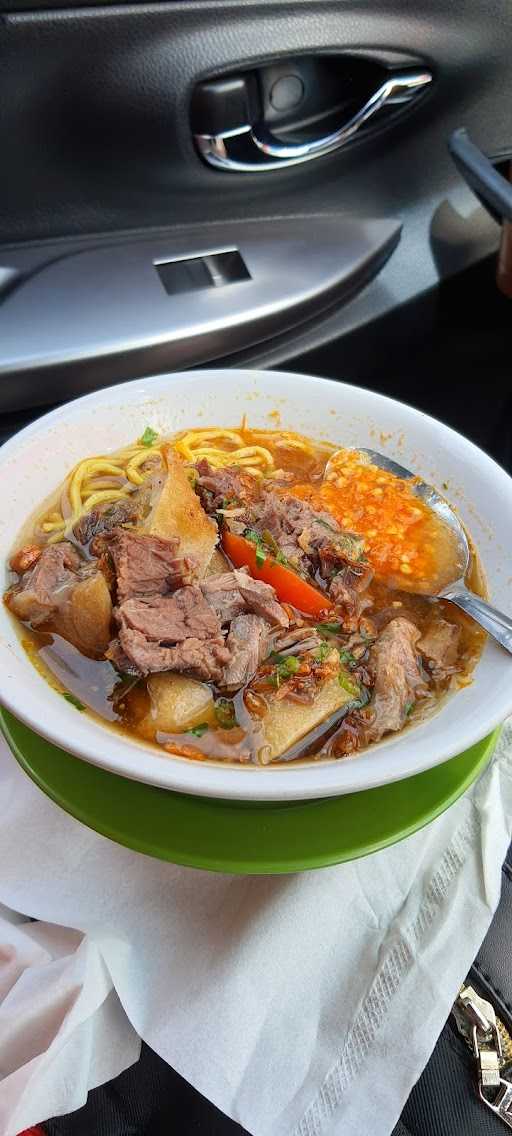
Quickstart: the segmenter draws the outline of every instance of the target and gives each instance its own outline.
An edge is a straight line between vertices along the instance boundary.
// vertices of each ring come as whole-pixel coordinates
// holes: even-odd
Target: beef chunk
[[[232,571],[208,578],[201,582],[201,588],[205,597],[217,613],[221,623],[225,623],[246,611],[251,611],[262,616],[271,624],[286,628],[289,623],[288,617],[283,607],[277,602],[275,590],[267,583],[253,579],[245,569],[236,569]]]
[[[133,597],[125,601],[115,613],[119,626],[119,637],[110,646],[106,656],[122,670],[142,675],[168,670],[189,673],[205,681],[218,681],[231,655],[220,632],[219,620],[197,586],[183,587],[172,595],[158,595]]]
[[[370,651],[369,669],[374,679],[374,694],[372,702],[374,717],[367,730],[366,741],[376,741],[390,731],[398,731],[403,727],[411,703],[426,693],[426,686],[419,666],[417,650],[420,632],[416,626],[407,619],[400,617],[391,621],[382,632]]]
[[[120,638],[111,645],[106,656],[125,672],[144,676],[148,674],[166,671],[176,671],[188,674],[203,681],[217,682],[221,679],[224,667],[229,661],[231,653],[221,636],[206,640],[193,637],[183,640],[175,646],[169,647],[148,640],[142,632],[136,630],[128,629],[120,633]]]
[[[109,643],[112,611],[110,593],[105,578],[94,561],[86,562],[80,557],[75,547],[68,542],[64,542],[44,548],[35,566],[23,576],[22,583],[5,597],[9,607],[19,618],[36,626],[50,621],[53,630],[86,654],[96,656],[101,656]]]
[[[201,589],[205,598],[217,614],[221,624],[225,624],[246,610],[246,604],[237,586],[234,573],[230,571],[214,576],[208,577],[201,582]]]
[[[6,601],[10,609],[22,620],[37,626],[51,619],[65,600],[72,586],[79,582],[78,570],[83,562],[74,546],[68,542],[61,543],[45,547],[35,566],[24,574],[21,583],[7,594]]]
[[[266,653],[268,640],[268,623],[261,616],[253,614],[242,614],[233,619],[226,644],[231,653],[231,658],[224,671],[221,685],[231,690],[238,689],[249,681],[253,676],[260,662]]]
[[[173,595],[158,595],[134,597],[127,600],[118,608],[115,614],[120,627],[120,640],[123,645],[123,632],[128,629],[137,631],[144,635],[147,640],[164,644],[174,643],[192,637],[199,639],[206,639],[220,634],[220,625],[216,614],[203,597],[200,589],[194,585],[177,590]]]
[[[438,678],[446,677],[455,665],[457,660],[461,630],[459,626],[450,623],[443,619],[435,618],[431,622],[426,631],[418,642],[418,647],[430,666],[434,675]]]
[[[258,479],[235,466],[213,469],[205,458],[195,466],[198,476],[195,487],[205,511],[210,514],[215,513],[217,509],[222,508],[226,502],[244,504],[254,501],[259,493]]]
[[[98,534],[109,532],[121,525],[134,521],[138,517],[136,497],[133,497],[101,505],[82,516],[73,528],[73,534],[78,542],[83,545],[88,545]]]
[[[176,577],[176,553],[179,543],[178,539],[167,540],[157,537],[140,534],[119,528],[111,533],[102,535],[103,546],[108,548],[114,562],[117,580],[117,596],[120,604],[132,597],[144,595],[165,594],[171,590],[172,582]]]
[[[271,624],[285,628],[289,627],[289,618],[283,607],[277,602],[275,590],[266,582],[254,580],[244,569],[238,569],[232,572],[238,588],[250,611],[260,615]]]

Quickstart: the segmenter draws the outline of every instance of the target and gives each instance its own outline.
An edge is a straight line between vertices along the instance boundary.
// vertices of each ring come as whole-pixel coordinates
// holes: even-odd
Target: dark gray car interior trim
[[[0,183],[0,265],[8,265],[7,251],[47,241],[46,259],[55,254],[57,241],[75,239],[96,245],[105,234],[130,234],[209,223],[267,221],[278,216],[347,214],[361,218],[388,218],[402,225],[401,242],[378,276],[350,300],[288,330],[282,326],[272,337],[240,349],[247,364],[276,365],[384,316],[491,253],[498,245],[499,229],[464,184],[447,150],[447,140],[456,128],[463,126],[486,155],[509,154],[512,148],[510,43],[512,38],[512,7],[509,0],[494,0],[490,7],[479,0],[465,0],[462,18],[459,0],[419,0],[412,6],[393,0],[298,0],[164,0],[160,3],[8,12],[3,16],[0,52],[0,142],[3,168]],[[271,176],[230,174],[208,168],[197,155],[191,129],[191,101],[197,84],[210,77],[286,58],[335,52],[343,69],[345,57],[421,62],[434,76],[430,91],[417,105],[367,137],[313,163],[273,172]]]
[[[137,240],[111,242],[62,251],[47,264],[38,260],[43,250],[34,251],[31,269],[26,247],[19,258],[13,249],[7,259],[7,268],[19,274],[0,306],[0,411],[49,403],[137,375],[190,366],[237,351],[305,321],[343,301],[376,273],[399,241],[400,224],[387,220],[362,221],[348,216],[325,216],[197,227]]]

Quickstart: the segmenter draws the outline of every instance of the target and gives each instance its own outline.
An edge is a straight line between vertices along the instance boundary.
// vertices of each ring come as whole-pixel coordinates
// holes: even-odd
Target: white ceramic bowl
[[[479,549],[494,603],[512,612],[512,479],[476,446],[449,428],[414,409],[366,390],[325,380],[286,373],[231,370],[214,370],[170,375],[128,383],[91,394],[46,415],[12,438],[0,451],[0,563],[4,566],[22,524],[35,507],[51,493],[78,460],[93,453],[108,453],[133,440],[148,424],[165,434],[187,427],[216,424],[234,426],[246,412],[250,425],[271,427],[276,421],[268,415],[278,410],[282,426],[343,445],[363,445],[382,450],[438,487],[448,483],[447,497],[459,510]],[[74,708],[47,684],[27,659],[6,609],[0,611],[0,702],[38,733],[90,762],[126,776],[182,792],[235,799],[286,800],[337,795],[404,778],[443,762],[484,737],[512,711],[512,658],[492,642],[487,643],[472,684],[449,699],[431,719],[356,756],[338,761],[261,769],[196,762],[161,754],[102,725]]]

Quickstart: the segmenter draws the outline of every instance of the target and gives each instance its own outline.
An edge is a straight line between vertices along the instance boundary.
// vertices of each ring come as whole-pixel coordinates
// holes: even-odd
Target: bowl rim
[[[461,718],[456,740],[446,740],[434,758],[424,745],[422,758],[404,762],[394,770],[386,769],[385,753],[392,750],[405,733],[391,736],[348,760],[284,767],[243,767],[215,762],[194,762],[170,755],[160,756],[156,750],[88,717],[85,740],[75,738],[72,727],[78,713],[63,700],[53,706],[54,714],[43,717],[4,680],[4,668],[0,668],[0,700],[14,715],[47,740],[76,756],[120,775],[183,793],[234,800],[273,801],[314,799],[359,791],[411,776],[450,759],[484,738],[512,712],[512,681],[491,712],[488,708],[478,728]],[[462,443],[468,454],[496,478],[496,493],[503,491],[512,506],[512,479],[507,471],[469,439],[438,419],[402,401],[369,389],[331,379],[285,371],[268,372],[238,368],[206,368],[192,372],[177,372],[137,379],[98,390],[69,401],[41,416],[8,439],[0,449],[0,471],[23,442],[70,417],[79,418],[82,407],[111,402],[112,398],[136,401],[140,396],[179,381],[192,385],[229,376],[230,380],[271,381],[301,384],[303,388],[338,389],[338,398],[345,392],[370,398],[378,419],[378,408],[402,407],[414,418],[420,418],[439,431],[441,441]],[[410,737],[423,741],[430,722],[438,718],[437,714],[411,729]],[[43,693],[52,689],[41,676],[41,697],[33,700],[50,705]],[[454,697],[462,698],[463,690]]]

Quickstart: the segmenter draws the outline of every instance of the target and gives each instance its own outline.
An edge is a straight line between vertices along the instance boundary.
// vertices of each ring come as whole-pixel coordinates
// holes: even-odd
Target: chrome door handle
[[[247,124],[217,135],[195,134],[195,141],[201,156],[211,165],[219,169],[244,172],[270,171],[306,162],[338,150],[348,143],[381,109],[390,106],[410,103],[426,90],[432,81],[432,73],[425,68],[403,72],[391,73],[362,107],[342,126],[325,136],[305,142],[291,142],[281,141],[268,130],[263,123]],[[249,142],[249,157],[237,154],[237,140]],[[257,156],[261,153],[273,160],[264,162]],[[255,150],[254,159],[250,154],[251,149]]]

